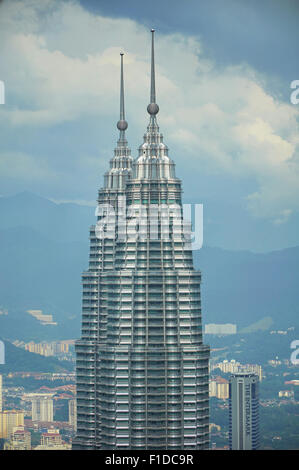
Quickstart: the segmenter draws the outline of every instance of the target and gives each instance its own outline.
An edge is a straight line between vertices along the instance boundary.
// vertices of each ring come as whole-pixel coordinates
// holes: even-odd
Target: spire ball
[[[155,103],[151,103],[147,106],[147,110],[150,115],[156,115],[159,111],[159,106]]]
[[[119,120],[117,123],[117,127],[120,131],[124,131],[128,128],[128,124],[126,120]]]

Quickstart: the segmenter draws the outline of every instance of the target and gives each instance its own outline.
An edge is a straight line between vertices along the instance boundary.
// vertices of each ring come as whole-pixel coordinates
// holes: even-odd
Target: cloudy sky
[[[190,0],[112,1],[94,0],[74,1],[52,0],[5,0],[0,3],[0,78],[5,84],[5,104],[0,106],[0,195],[7,196],[26,190],[57,201],[74,201],[93,205],[116,142],[119,99],[119,52],[124,50],[126,117],[129,123],[127,137],[135,157],[148,121],[146,107],[149,101],[150,28],[156,28],[156,73],[157,101],[160,107],[158,119],[164,138],[177,165],[177,174],[183,181],[185,202],[204,203],[206,243],[227,248],[266,251],[298,245],[299,213],[299,106],[290,102],[291,82],[299,78],[298,54],[299,32],[299,3],[295,0]]]

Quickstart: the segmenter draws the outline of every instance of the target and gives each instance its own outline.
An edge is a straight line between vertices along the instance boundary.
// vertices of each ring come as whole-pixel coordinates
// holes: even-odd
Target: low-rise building
[[[41,439],[40,445],[36,446],[33,450],[71,450],[71,444],[69,444],[63,441],[58,429],[51,428],[47,430],[47,432],[42,434]]]
[[[31,434],[29,431],[25,430],[25,426],[18,426],[13,429],[11,436],[10,441],[6,442],[4,446],[4,450],[31,450]]]

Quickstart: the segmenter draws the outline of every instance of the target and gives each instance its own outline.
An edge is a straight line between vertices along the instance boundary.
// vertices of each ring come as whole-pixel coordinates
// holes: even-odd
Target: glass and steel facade
[[[255,450],[259,449],[260,443],[259,416],[259,377],[255,374],[248,372],[239,372],[234,374],[230,377],[229,388],[229,444],[230,450]]]
[[[104,187],[99,191],[98,202],[101,207],[106,204],[112,207],[117,228],[114,233],[102,238],[97,236],[97,226],[92,226],[90,232],[90,258],[89,269],[83,273],[83,307],[81,339],[76,343],[77,365],[77,434],[73,444],[73,449],[207,449],[209,445],[209,405],[208,376],[209,347],[203,344],[200,295],[201,273],[194,269],[190,241],[183,217],[181,181],[175,176],[175,167],[158,127],[156,116],[159,109],[155,101],[154,78],[154,56],[152,47],[151,103],[148,107],[150,121],[137,157],[133,162],[125,137],[126,121],[121,113],[120,138],[104,180]],[[97,224],[101,224],[105,214],[99,212]],[[127,208],[123,212],[123,202]]]

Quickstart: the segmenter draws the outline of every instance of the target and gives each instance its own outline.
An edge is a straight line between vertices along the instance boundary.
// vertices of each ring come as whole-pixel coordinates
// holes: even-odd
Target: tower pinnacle
[[[156,103],[155,79],[155,69],[154,48],[154,34],[155,30],[153,28],[151,31],[152,35],[152,39],[151,58],[151,80],[150,99],[150,103],[147,108],[148,113],[152,116],[155,116],[159,111],[159,107]]]
[[[117,123],[117,127],[120,132],[116,147],[114,150],[114,155],[110,162],[110,169],[105,173],[104,182],[104,188],[107,189],[112,188],[123,191],[125,187],[127,179],[131,176],[132,159],[131,154],[125,134],[128,124],[125,118],[124,93],[123,54],[121,51],[120,55],[121,59],[120,88],[120,118]]]
[[[124,96],[124,88],[123,67],[123,57],[124,53],[120,52],[121,60],[121,64],[120,85],[120,119],[117,123],[117,127],[120,131],[120,139],[124,138],[124,133],[128,126],[128,124],[126,120],[125,119]]]

